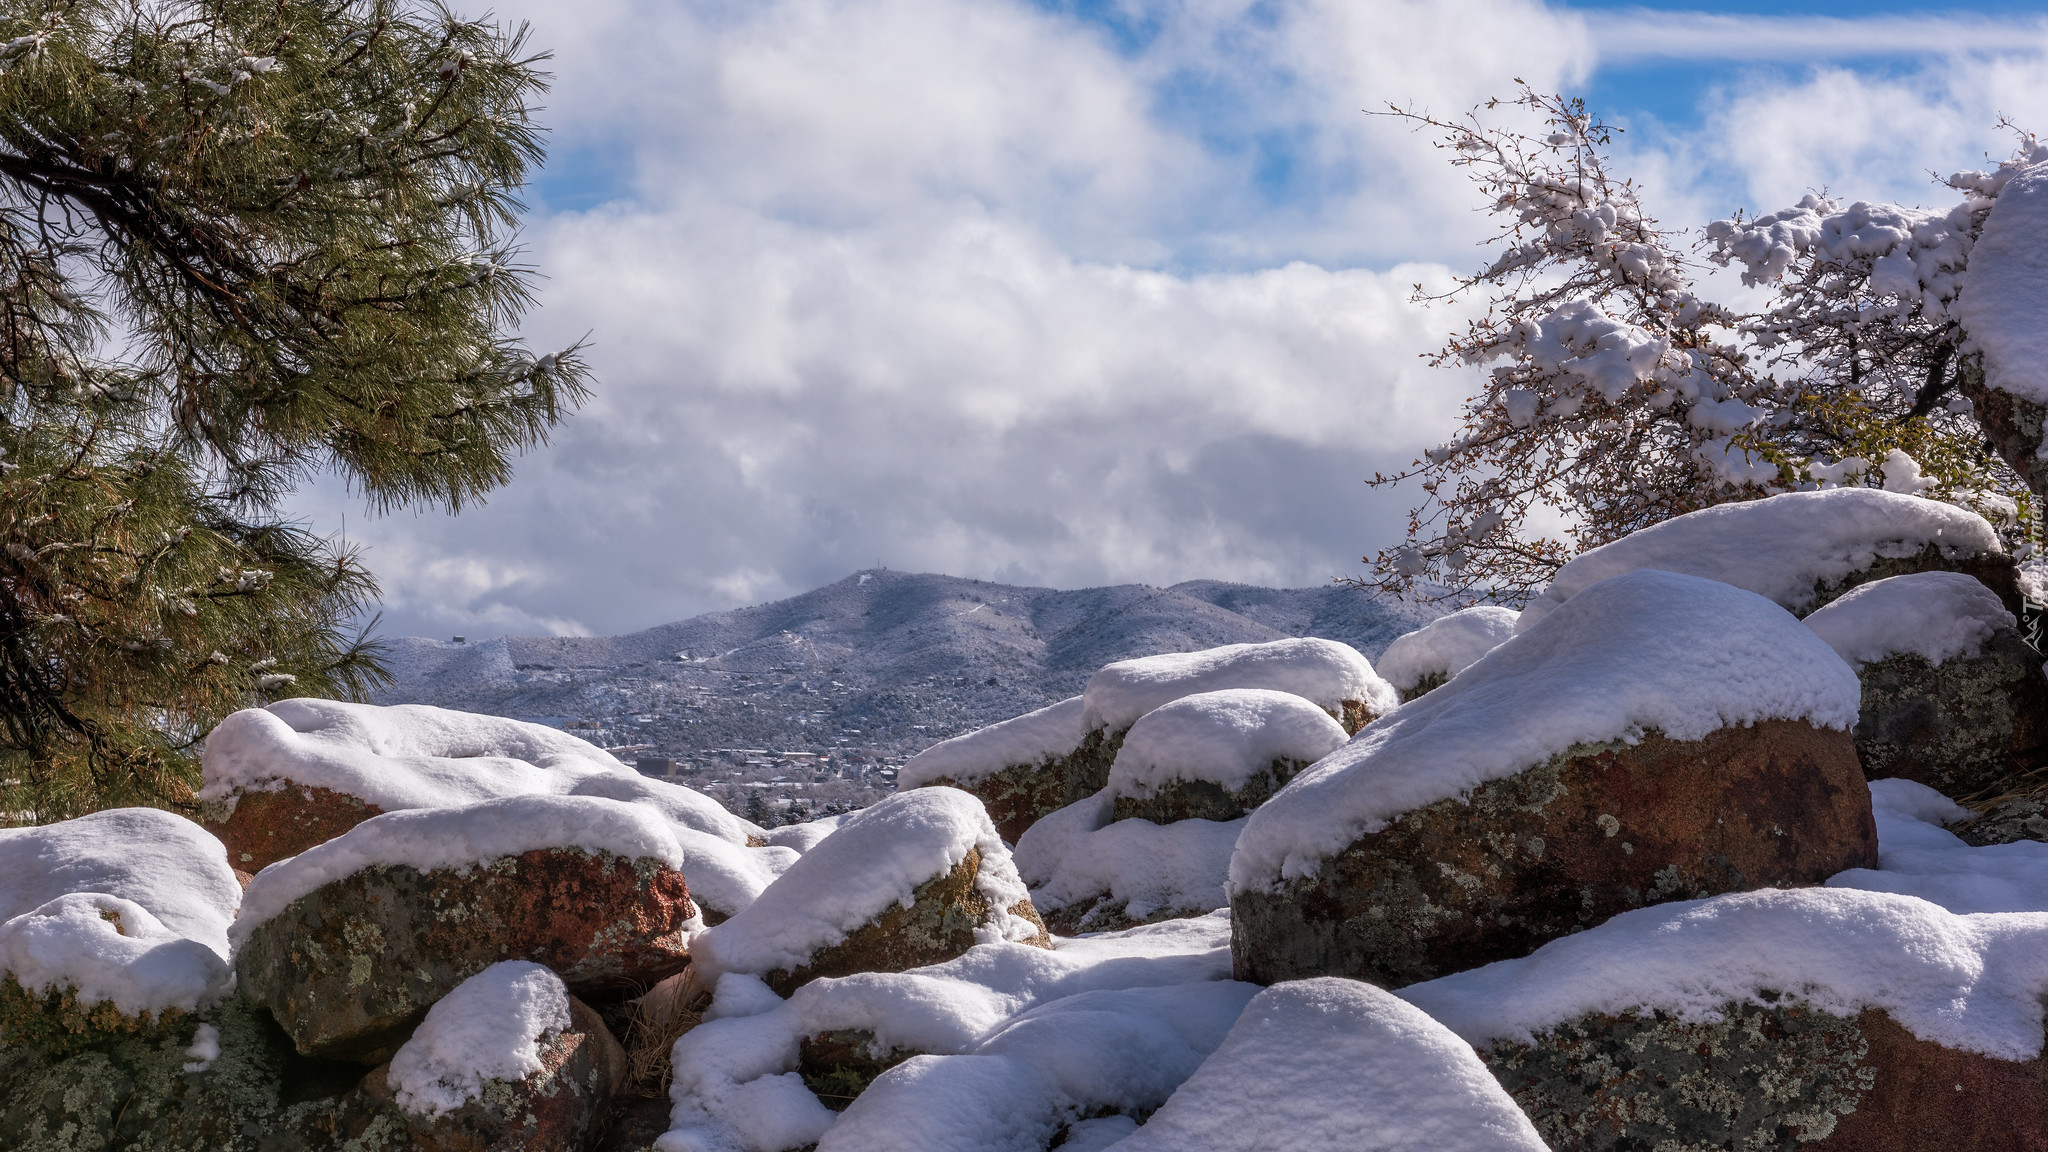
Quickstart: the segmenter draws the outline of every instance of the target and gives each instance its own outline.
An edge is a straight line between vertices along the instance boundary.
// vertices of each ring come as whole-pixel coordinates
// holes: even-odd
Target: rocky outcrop
[[[1065,805],[1071,787],[1070,776],[1078,768],[1087,771],[1089,765],[1075,763],[1081,752],[1072,755],[1038,763],[1014,765],[975,779],[958,781],[948,776],[937,776],[928,781],[928,785],[957,787],[980,799],[999,834],[1013,844],[1039,819]]]
[[[323,1152],[336,1146],[319,1135],[327,1114],[363,1073],[360,1066],[338,1066],[298,1058],[289,1040],[266,1015],[231,995],[202,1014],[186,1017],[181,1025],[144,1034],[102,1035],[85,1047],[61,1051],[25,1044],[0,1045],[0,1148],[86,1152]]]
[[[2002,629],[1984,643],[1979,655],[1953,657],[1935,665],[1915,653],[1901,653],[1863,665],[1858,671],[1863,688],[1862,710],[1853,736],[1868,778],[1902,777],[1924,783],[1951,797],[1967,797],[2000,788],[2007,780],[2039,763],[2048,747],[2048,678],[2042,675],[2041,658],[2011,629]]]
[[[1577,747],[1538,766],[1400,816],[1323,862],[1317,874],[1283,882],[1276,891],[1238,891],[1231,898],[1236,977],[1262,984],[1314,975],[1345,975],[1391,988],[1527,954],[1549,940],[1583,930],[1633,907],[1751,889],[1817,884],[1844,868],[1877,866],[1877,843],[1869,799],[1849,733],[1775,719],[1716,732],[1699,741],[1674,741],[1652,732],[1636,743]]]
[[[1985,437],[1997,454],[2025,480],[2031,492],[2048,498],[2048,459],[2040,455],[2047,409],[2035,401],[1988,385],[1981,355],[1973,353],[1960,358],[1956,381],[1956,389],[1972,403],[1974,415]]]
[[[1937,545],[1928,545],[1913,553],[1897,557],[1878,557],[1867,566],[1836,581],[1816,583],[1813,587],[1813,599],[1794,613],[1803,616],[1819,609],[1857,587],[1896,576],[1927,572],[1954,572],[1972,577],[1990,589],[2010,611],[2018,612],[2023,602],[2018,583],[2018,564],[2009,554],[1989,551],[1947,552]]]
[[[466,978],[503,959],[527,959],[552,968],[577,995],[613,995],[645,988],[689,963],[685,927],[697,915],[681,873],[660,861],[566,848],[531,851],[464,869],[421,870],[405,865],[374,865],[320,887],[253,928],[236,955],[241,985],[254,1003],[271,1011],[304,1054],[374,1063],[386,1058],[426,1009]]]
[[[1113,801],[1113,820],[1138,818],[1162,825],[1188,819],[1202,819],[1220,822],[1235,820],[1262,804],[1311,762],[1302,760],[1280,759],[1270,762],[1265,769],[1254,773],[1243,787],[1232,789],[1213,781],[1177,779],[1157,785],[1148,797],[1118,796]]]
[[[877,1055],[874,1035],[863,1030],[845,1029],[807,1035],[800,1041],[798,1070],[807,1085],[826,1106],[834,1111],[843,1111],[874,1080],[890,1069],[919,1053],[887,1048]]]
[[[1949,828],[1969,846],[1982,847],[2028,840],[2048,842],[2048,787],[2035,783],[2030,786],[1994,799],[1973,819],[1953,825]]]
[[[2048,1149],[2048,1068],[2042,1060],[2004,1061],[1918,1039],[1880,1010],[1865,1010],[1848,1019],[1791,1003],[1768,1006],[1729,1004],[1718,1021],[1685,1021],[1656,1013],[1587,1016],[1541,1033],[1531,1045],[1501,1044],[1482,1052],[1483,1059],[1553,1148],[1603,1152],[1655,1149],[1671,1152],[1836,1152],[1998,1152]]]
[[[579,1001],[570,1001],[571,1029],[549,1037],[540,1050],[541,1069],[518,1081],[486,1081],[480,1094],[452,1112],[432,1114],[402,1108],[387,1078],[387,1066],[379,1066],[363,1077],[357,1089],[303,1128],[353,1152],[551,1152],[585,1148],[604,1130],[608,1109],[625,1076],[625,1054],[594,1011]]]
[[[815,978],[866,972],[895,972],[951,960],[978,943],[1000,941],[1050,947],[1049,937],[1008,852],[976,798],[952,787],[916,787],[849,816],[799,859],[744,910],[693,939],[692,984],[705,993],[727,972],[755,975],[783,996]]]
[[[367,819],[382,814],[383,808],[348,794],[319,787],[287,784],[274,790],[237,790],[229,800],[205,804],[203,826],[221,840],[227,850],[229,862],[239,871],[252,874],[278,860],[297,855],[321,843],[336,838]]]
[[[893,905],[837,943],[817,949],[803,964],[769,973],[764,980],[783,997],[813,979],[864,972],[898,972],[954,959],[979,942],[979,936],[1002,915],[1026,921],[1037,928],[1036,934],[1021,942],[1048,948],[1052,945],[1041,918],[1027,898],[999,910],[978,883],[983,861],[980,849],[971,849],[963,861],[945,874],[917,886],[910,906]]]

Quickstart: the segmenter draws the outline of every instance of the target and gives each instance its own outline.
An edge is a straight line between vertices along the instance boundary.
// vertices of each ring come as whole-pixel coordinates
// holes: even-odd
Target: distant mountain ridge
[[[508,637],[468,644],[413,638],[391,642],[395,683],[377,696],[382,703],[426,703],[513,716],[600,722],[619,742],[652,745],[652,753],[686,759],[708,749],[740,747],[826,754],[838,751],[893,762],[933,742],[1074,695],[1104,663],[1134,656],[1309,635],[1341,640],[1375,657],[1392,639],[1440,614],[1425,606],[1376,600],[1351,588],[1272,589],[1215,581],[1192,581],[1165,588],[1125,585],[1064,591],[877,569],[784,600],[696,617],[616,637]]]

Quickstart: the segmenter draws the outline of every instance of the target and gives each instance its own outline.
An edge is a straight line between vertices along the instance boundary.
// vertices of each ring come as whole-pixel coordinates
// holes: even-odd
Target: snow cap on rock
[[[1230,973],[1229,921],[1222,914],[1070,939],[1057,937],[1051,950],[1003,941],[980,944],[950,961],[903,972],[870,972],[813,981],[796,989],[785,1002],[756,977],[729,972],[719,976],[703,1024],[681,1036],[673,1048],[673,1129],[655,1146],[664,1152],[742,1147],[795,1148],[817,1141],[835,1120],[796,1073],[800,1040],[821,1032],[856,1030],[870,1033],[879,1049],[964,1054],[1030,1009],[1096,991],[1228,981]]]
[[[978,798],[954,788],[926,787],[896,794],[846,817],[837,829],[800,857],[747,908],[697,937],[692,944],[693,965],[704,980],[729,971],[762,975],[801,968],[819,949],[834,946],[893,906],[910,907],[918,886],[949,873],[978,848],[981,856],[976,886],[996,910],[996,922],[986,930],[991,939],[1027,940],[1039,930],[1008,910],[1030,897]]]
[[[1814,603],[1817,586],[1833,584],[1881,559],[1913,556],[1932,544],[1945,556],[2004,553],[1992,526],[1974,512],[1934,500],[1866,488],[1839,488],[1822,491],[1784,493],[1759,500],[1722,504],[1670,519],[1579,555],[1559,569],[1548,588],[1524,607],[1516,627],[1524,632],[1576,594],[1604,580],[1636,569],[1661,569],[1723,582],[1759,594],[1797,613]]]
[[[1322,862],[1397,816],[1543,763],[1575,746],[1619,740],[1633,743],[1652,730],[1674,740],[1698,740],[1722,728],[1778,719],[1807,721],[1819,727],[1849,729],[1859,717],[1860,686],[1855,675],[1826,644],[1778,605],[1728,584],[1643,568],[1586,589],[1440,688],[1360,731],[1348,744],[1303,772],[1250,816],[1231,863],[1232,891],[1266,891],[1282,880],[1315,875]]]
[[[1038,765],[1073,753],[1083,741],[1083,697],[1073,697],[1052,705],[933,745],[907,760],[898,772],[897,789],[902,791],[927,785],[942,778],[965,786],[1012,766]]]
[[[1382,715],[1399,705],[1396,693],[1361,654],[1346,644],[1319,638],[1297,638],[1261,643],[1234,644],[1195,652],[1164,654],[1115,662],[1104,667],[1090,679],[1084,691],[1083,732],[1125,729],[1146,713],[1182,696],[1229,688],[1264,688],[1295,694],[1334,714],[1346,700],[1363,701]]]
[[[2048,843],[2029,840],[1973,848],[1945,826],[1970,821],[1979,816],[1926,785],[1900,777],[1870,781],[1872,808],[1880,843],[1881,861],[1878,869],[1850,868],[1827,878],[1827,887],[1901,894],[1926,900],[1955,913],[2048,911]]]
[[[228,956],[228,932],[243,895],[220,842],[188,818],[153,808],[110,809],[47,825],[0,830],[0,922],[36,909],[67,893],[98,893],[132,901],[144,908],[169,931],[202,944],[225,960]]]
[[[1429,676],[1451,677],[1514,635],[1518,612],[1487,604],[1453,612],[1394,640],[1381,656],[1375,668],[1399,691],[1410,692]]]
[[[681,871],[687,857],[674,830],[659,814],[644,806],[593,797],[530,795],[493,800],[457,808],[432,808],[392,812],[364,821],[337,838],[264,868],[249,885],[230,935],[237,949],[257,926],[319,888],[372,866],[406,865],[418,870],[463,869],[536,850],[574,848],[632,859],[647,856]]]
[[[1856,667],[1896,654],[1911,653],[1937,665],[1952,657],[1978,655],[1982,642],[1999,630],[2016,628],[2016,618],[1987,586],[1966,574],[1934,571],[1897,576],[1860,585],[1807,616],[1803,622],[1833,648],[1845,661]]]
[[[1091,797],[1053,812],[1032,825],[1019,840],[1015,857],[1019,873],[1032,888],[1033,904],[1043,912],[1105,897],[1129,919],[1142,919],[1160,910],[1202,910],[1223,907],[1229,862],[1246,819],[1221,822],[1193,818],[1160,825],[1137,817],[1112,823],[1114,792],[1106,787]]]
[[[1324,977],[1276,984],[1254,998],[1212,1055],[1137,1132],[1110,1147],[1120,1152],[1251,1152],[1276,1147],[1275,1132],[1285,1132],[1284,1146],[1294,1152],[1542,1152],[1547,1148],[1529,1120],[1466,1042],[1410,1004],[1372,985],[1340,978]]]
[[[525,961],[505,961],[493,964],[465,980],[427,1010],[426,1018],[392,1057],[385,1077],[400,1107],[417,1115],[438,1116],[453,1111],[481,1094],[486,1081],[516,1082],[543,1070],[540,1047],[545,1038],[570,1030],[569,994],[559,976],[542,965]]]
[[[1163,785],[1176,780],[1210,781],[1234,792],[1243,789],[1252,777],[1279,759],[1313,763],[1345,743],[1347,736],[1342,726],[1320,707],[1293,693],[1264,689],[1227,689],[1184,696],[1148,712],[1131,726],[1111,768],[1107,785],[1114,796],[1147,797]]]
[[[1969,255],[1965,288],[1953,309],[1966,335],[1966,349],[1982,352],[1986,385],[2038,404],[2048,404],[2048,163],[2036,163],[2013,174],[1999,192]]]
[[[1531,1042],[1536,1035],[1592,1012],[1611,1015],[1653,1009],[1687,1021],[1715,1021],[1729,1002],[1768,1006],[1789,999],[1842,1018],[1879,1008],[1919,1039],[2004,1060],[2031,1060],[2042,1053],[2048,974],[2048,912],[1956,914],[1911,896],[1836,888],[1754,891],[1627,911],[1591,929],[1550,942],[1531,955],[1409,986],[1399,993],[1475,1046]]]
[[[160,1017],[167,1008],[193,1012],[225,991],[229,982],[228,964],[212,947],[175,932],[139,903],[100,893],[70,893],[0,923],[0,976],[9,976],[32,996],[72,989],[82,1007],[110,1001],[124,1015]]]
[[[411,809],[456,807],[517,795],[588,795],[648,804],[679,825],[743,845],[762,831],[692,789],[646,778],[588,742],[543,725],[422,705],[377,706],[318,699],[291,699],[229,715],[208,736],[202,762],[201,801],[227,801],[238,791],[273,791],[289,784],[322,788],[361,799],[387,812]]]

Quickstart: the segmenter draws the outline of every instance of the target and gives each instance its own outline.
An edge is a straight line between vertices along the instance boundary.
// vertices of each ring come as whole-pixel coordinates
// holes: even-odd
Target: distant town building
[[[635,765],[638,772],[644,775],[662,777],[675,775],[678,768],[677,760],[669,757],[657,757],[641,756],[636,758]]]
[[[452,643],[460,645],[461,644],[466,644],[466,636],[462,635],[456,635],[452,637]]]

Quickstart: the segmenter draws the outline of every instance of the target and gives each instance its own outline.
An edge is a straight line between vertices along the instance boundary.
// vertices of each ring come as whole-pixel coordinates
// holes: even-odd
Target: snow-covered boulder
[[[475,974],[438,1001],[389,1062],[364,1076],[358,1089],[334,1104],[337,1136],[361,1129],[355,1140],[376,1149],[573,1149],[587,1147],[604,1128],[608,1107],[625,1079],[625,1053],[596,1012],[571,996],[552,971],[528,961],[504,961]]]
[[[1943,502],[1870,488],[1843,488],[1820,491],[1784,493],[1759,500],[1718,505],[1667,520],[1581,554],[1560,568],[1548,588],[1524,607],[1516,626],[1524,632],[1581,591],[1626,571],[1657,569],[1716,580],[1759,594],[1803,617],[1856,584],[1927,569],[1957,571],[1979,578],[2010,606],[2018,605],[2017,568],[1988,522],[1975,513]]]
[[[1395,639],[1381,656],[1375,668],[1397,691],[1405,703],[1437,687],[1512,636],[1519,614],[1513,610],[1484,604],[1454,612]]]
[[[2048,1147],[2048,1069],[2042,1061],[2044,996],[2048,996],[2048,912],[1955,914],[1911,896],[1828,888],[1735,894],[1629,912],[1521,958],[1411,986],[1399,993],[1473,1045],[1554,1148],[1790,1148],[1867,1152]]]
[[[1130,727],[1113,762],[1107,786],[1114,799],[1114,819],[1137,817],[1163,824],[1193,818],[1224,822],[1236,820],[1266,800],[1298,772],[1344,744],[1348,734],[1332,716],[1300,696],[1268,689],[1228,689],[1185,696],[1148,712]]]
[[[1398,694],[1354,648],[1334,640],[1298,638],[1270,642],[1235,644],[1195,652],[1162,654],[1107,664],[1090,679],[1083,692],[1083,745],[1070,776],[1069,803],[1083,798],[1102,788],[1125,734],[1142,715],[1185,696],[1227,689],[1266,689],[1300,695],[1331,715],[1350,733],[1399,706]]]
[[[1140,817],[1114,820],[1114,795],[1106,788],[1094,796],[1056,812],[1034,825],[1017,844],[1016,861],[1020,876],[1030,885],[1033,901],[1054,931],[1064,935],[1120,929],[1166,919],[1201,916],[1226,905],[1225,884],[1232,852],[1246,821],[1242,818],[1221,822],[1193,818],[1162,825]]]
[[[221,994],[228,985],[228,931],[242,894],[220,844],[189,819],[154,809],[116,809],[40,827],[0,829],[0,1042],[67,1049],[116,1032],[145,1032],[184,1019]]]
[[[1232,688],[1260,688],[1286,692],[1308,699],[1353,731],[1397,706],[1396,694],[1365,658],[1347,644],[1319,638],[1298,638],[1267,642],[1229,645],[1195,652],[1164,654],[1115,662],[1094,673],[1083,692],[1085,731],[1125,732],[1142,715],[1183,696]]]
[[[1861,713],[1853,735],[1867,778],[1903,777],[1925,783],[1950,796],[1967,796],[1998,788],[2005,780],[2038,764],[2048,747],[2048,683],[2039,658],[2019,635],[2016,619],[1984,584],[1958,573],[1925,571],[1860,585],[1806,617],[1805,623],[1857,671],[1862,686]]]
[[[948,960],[980,942],[1000,940],[1046,945],[1046,932],[1004,845],[977,799],[957,789],[931,786],[897,794],[845,818],[838,828],[795,862],[746,909],[694,939],[692,979],[707,989],[723,973],[754,974],[782,994],[816,978],[861,972],[898,971]]]
[[[898,973],[871,972],[812,981],[781,1000],[756,977],[732,972],[720,977],[702,1024],[683,1035],[674,1047],[673,1128],[660,1148],[745,1148],[763,1152],[788,1152],[817,1142],[835,1125],[836,1115],[878,1075],[917,1055],[948,1056],[969,1053],[1032,1010],[1093,993],[1146,988],[1159,989],[1229,980],[1228,924],[1220,917],[1185,920],[1081,939],[1055,941],[1051,950],[1007,941],[983,942],[949,962]],[[1028,1099],[1027,1108],[1048,1103],[1042,1095]],[[984,1098],[975,1107],[1006,1106]],[[1119,1075],[1144,1077],[1140,1068]]]
[[[1965,337],[1958,375],[1958,388],[1971,403],[1978,423],[2001,456],[2037,494],[2048,493],[2048,460],[2041,455],[2044,417],[2048,412],[2048,289],[2048,257],[2043,254],[2048,235],[2048,164],[2037,162],[2014,171],[2000,188],[1969,256],[1966,287],[1953,307]]]
[[[1082,698],[1078,696],[1012,719],[938,743],[910,758],[898,772],[898,791],[927,786],[948,786],[965,790],[981,800],[998,832],[1005,840],[1014,844],[1036,820],[1070,802],[1071,781],[1084,740]],[[1081,773],[1092,779],[1094,774],[1082,764]]]
[[[1292,1152],[1541,1152],[1573,1145],[1546,1143],[1466,1042],[1413,1006],[1369,984],[1336,978],[1315,978],[1274,985],[1250,1001],[1217,1051],[1133,1135],[1109,1146],[1120,1152],[1260,1152],[1282,1146]]]
[[[649,805],[680,827],[739,846],[763,843],[763,832],[690,788],[644,777],[584,740],[542,725],[421,705],[376,706],[318,699],[291,699],[229,715],[208,736],[203,754],[200,799],[206,806],[208,827],[229,847],[231,864],[249,873],[339,835],[361,821],[385,812],[462,806],[517,795],[594,796]]]
[[[294,699],[231,714],[207,738],[200,798],[207,808],[209,829],[221,838],[235,867],[250,873],[332,839],[365,820],[386,812],[459,807],[515,796],[568,795],[630,802],[653,810],[672,825],[692,894],[712,923],[743,908],[797,856],[797,849],[766,845],[763,831],[692,789],[642,776],[585,741],[543,725],[425,706],[381,707],[326,700]]]
[[[303,1054],[377,1062],[387,1057],[417,1016],[467,978],[500,960],[523,959],[546,965],[580,995],[639,990],[686,967],[689,935],[699,922],[679,865],[684,857],[671,825],[646,806],[588,797],[520,796],[462,807],[393,812],[373,818],[333,840],[264,869],[250,885],[231,933],[240,988],[253,1004],[269,1009]]]
[[[1648,569],[1629,572],[1583,591],[1441,687],[1360,733],[1252,813],[1233,853],[1229,878],[1238,976],[1263,983],[1312,975],[1349,975],[1393,988],[1515,955],[1639,905],[1765,886],[1810,884],[1877,858],[1870,804],[1849,731],[1857,715],[1859,685],[1846,663],[1788,612],[1755,594],[1710,580]]]

